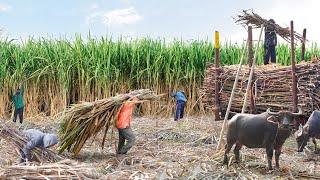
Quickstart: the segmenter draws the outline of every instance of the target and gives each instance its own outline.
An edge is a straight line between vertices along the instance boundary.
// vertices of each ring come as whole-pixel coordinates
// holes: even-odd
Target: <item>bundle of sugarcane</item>
[[[275,30],[275,32],[288,42],[290,42],[290,30],[288,27],[284,28],[280,26],[277,24],[273,24],[252,11],[251,12],[247,12],[250,10],[242,10],[243,14],[239,15],[238,14],[238,19],[236,19],[236,23],[242,24],[245,25],[251,25],[256,28],[260,28],[263,23],[264,27],[269,26],[273,26]],[[294,36],[295,40],[303,41],[303,36],[300,34],[296,32],[294,32]]]
[[[84,164],[79,164],[78,162],[70,160],[65,160],[55,163],[46,163],[40,166],[26,165],[22,166],[18,165],[10,166],[5,166],[1,167],[0,172],[0,179],[32,179],[34,180],[39,179],[99,179],[103,177],[97,173],[95,173],[93,168],[90,168]]]
[[[292,104],[292,87],[291,66],[277,67],[270,65],[265,66],[260,66],[256,67],[253,82],[253,94],[256,112],[259,113],[263,112],[270,107],[276,110],[291,110]],[[313,110],[320,108],[320,82],[319,84],[320,76],[320,63],[303,63],[296,65],[297,86],[298,90],[297,94],[298,98],[298,107],[301,107],[303,111],[306,115],[310,115]],[[218,83],[219,87],[220,105],[222,110],[226,110],[232,90],[238,67],[238,65],[233,65],[231,66],[225,66],[221,68]],[[214,79],[215,69],[213,63],[208,63],[206,75],[201,92],[202,92],[204,105],[207,109],[213,110],[214,106],[214,98],[215,92]],[[241,112],[244,100],[245,91],[246,91],[249,74],[249,67],[244,65],[242,71],[239,76],[237,87],[235,91],[235,97],[231,106],[231,110],[237,112]]]
[[[61,120],[62,121],[60,131],[61,137],[59,153],[61,153],[66,149],[70,152],[74,153],[74,155],[77,155],[87,140],[91,137],[95,137],[100,130],[105,127],[104,135],[102,142],[102,148],[106,139],[106,135],[108,130],[114,123],[120,108],[123,103],[130,99],[130,97],[135,96],[141,101],[146,100],[158,99],[161,95],[157,95],[152,91],[148,89],[141,89],[139,90],[131,91],[130,93],[117,95],[117,96],[95,101],[96,102],[85,102],[78,104],[73,105],[67,109]]]
[[[14,144],[18,149],[23,149],[26,144],[27,144],[28,140],[22,133],[11,127],[6,125],[5,121],[4,120],[0,120],[1,125],[0,126],[0,138],[2,138],[9,142]],[[31,151],[32,159],[33,160],[43,163],[46,162],[55,162],[61,159],[60,157],[55,154],[57,153],[52,152],[50,149],[46,148],[39,148],[37,147]]]

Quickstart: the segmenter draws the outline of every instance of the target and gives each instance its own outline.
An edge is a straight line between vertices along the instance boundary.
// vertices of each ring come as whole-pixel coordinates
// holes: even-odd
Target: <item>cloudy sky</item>
[[[246,36],[246,32],[244,28],[239,25],[235,24],[232,17],[236,17],[244,9],[252,9],[258,14],[267,19],[271,18],[275,19],[277,23],[283,27],[289,26],[291,20],[294,20],[295,30],[302,33],[303,28],[307,28],[307,38],[314,42],[320,43],[319,26],[317,19],[319,13],[320,1],[316,0],[309,0],[305,1],[297,0],[270,0],[266,1],[252,0],[182,0],[68,0],[28,0],[24,1],[18,0],[0,0],[1,36],[8,36],[11,38],[25,38],[29,36],[38,37],[49,37],[58,38],[62,36],[72,38],[75,33],[80,34],[85,37],[90,30],[92,35],[99,37],[108,34],[114,37],[120,36],[163,38],[170,40],[174,38],[181,38],[186,40],[193,39],[206,39],[213,40],[214,30],[219,31],[222,43],[228,41],[242,43]],[[254,39],[258,39],[258,31],[254,31]]]

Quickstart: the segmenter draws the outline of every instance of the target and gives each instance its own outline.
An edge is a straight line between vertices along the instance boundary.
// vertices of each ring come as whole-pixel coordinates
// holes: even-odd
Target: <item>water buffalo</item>
[[[295,132],[295,135],[298,147],[298,152],[302,152],[303,150],[310,138],[312,138],[312,140],[314,144],[314,150],[315,154],[317,152],[317,148],[316,139],[320,139],[320,111],[316,110],[312,112],[312,113],[308,119],[308,120],[304,126],[299,128],[299,130]]]
[[[266,152],[268,159],[268,169],[272,170],[272,162],[273,152],[275,149],[275,155],[276,167],[279,168],[279,157],[281,153],[282,146],[287,138],[291,135],[292,131],[290,124],[295,116],[303,114],[300,108],[298,113],[292,113],[288,111],[271,112],[269,107],[266,112],[257,115],[249,114],[238,114],[233,117],[228,123],[227,142],[225,149],[224,159],[223,163],[226,164],[228,163],[228,155],[233,145],[236,144],[234,151],[236,162],[239,162],[240,158],[240,154],[239,151],[243,145],[249,148],[266,148]]]

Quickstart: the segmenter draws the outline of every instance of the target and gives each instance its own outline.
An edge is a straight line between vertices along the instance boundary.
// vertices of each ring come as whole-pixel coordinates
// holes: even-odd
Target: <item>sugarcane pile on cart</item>
[[[292,106],[291,66],[275,67],[271,65],[267,66],[262,66],[256,67],[253,83],[252,95],[254,99],[254,104],[255,112],[258,113],[264,112],[267,108],[271,107],[273,109],[278,110],[283,109],[290,110]],[[302,108],[304,114],[310,114],[315,109],[319,109],[320,103],[320,63],[303,63],[296,65],[297,84],[298,94],[298,107]],[[226,109],[228,105],[228,101],[231,93],[237,70],[237,65],[233,65],[231,66],[225,66],[221,69],[218,83],[220,88],[219,93],[220,97],[219,99],[222,111]],[[214,96],[215,92],[214,79],[215,69],[213,63],[208,63],[206,75],[203,86],[203,101],[206,108],[212,110],[214,106]],[[233,102],[231,106],[231,111],[240,112],[244,101],[243,97],[247,87],[249,67],[245,66],[243,71],[239,74],[239,79]]]

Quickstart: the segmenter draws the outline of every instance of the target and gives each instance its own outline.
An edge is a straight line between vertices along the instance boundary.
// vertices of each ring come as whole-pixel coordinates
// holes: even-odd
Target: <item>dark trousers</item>
[[[24,153],[20,148],[19,150],[20,156],[19,163],[22,164],[20,163],[25,163],[26,161],[26,157]]]
[[[271,56],[271,61],[272,63],[276,63],[276,54],[275,45],[268,45],[270,46],[265,46],[264,49],[265,50],[264,55],[264,65],[269,64],[269,59]]]
[[[22,124],[23,122],[23,114],[24,108],[22,107],[14,110],[14,115],[13,122],[16,122],[17,116],[19,116],[20,123]]]
[[[26,158],[27,158],[25,154],[22,149],[19,149],[20,159],[19,160],[19,164],[23,164],[21,163],[25,164],[26,162]],[[35,156],[34,157],[32,153],[30,158],[32,158],[27,160],[30,161],[40,162]]]
[[[177,121],[178,119],[182,119],[184,115],[184,111],[186,102],[179,100],[178,100],[176,104],[176,108],[175,119],[173,120]]]
[[[135,135],[134,135],[132,130],[130,126],[129,126],[125,128],[118,128],[119,135],[118,152],[116,153],[121,154],[126,154],[134,144],[135,140]],[[127,140],[126,144],[125,141],[125,140]]]

